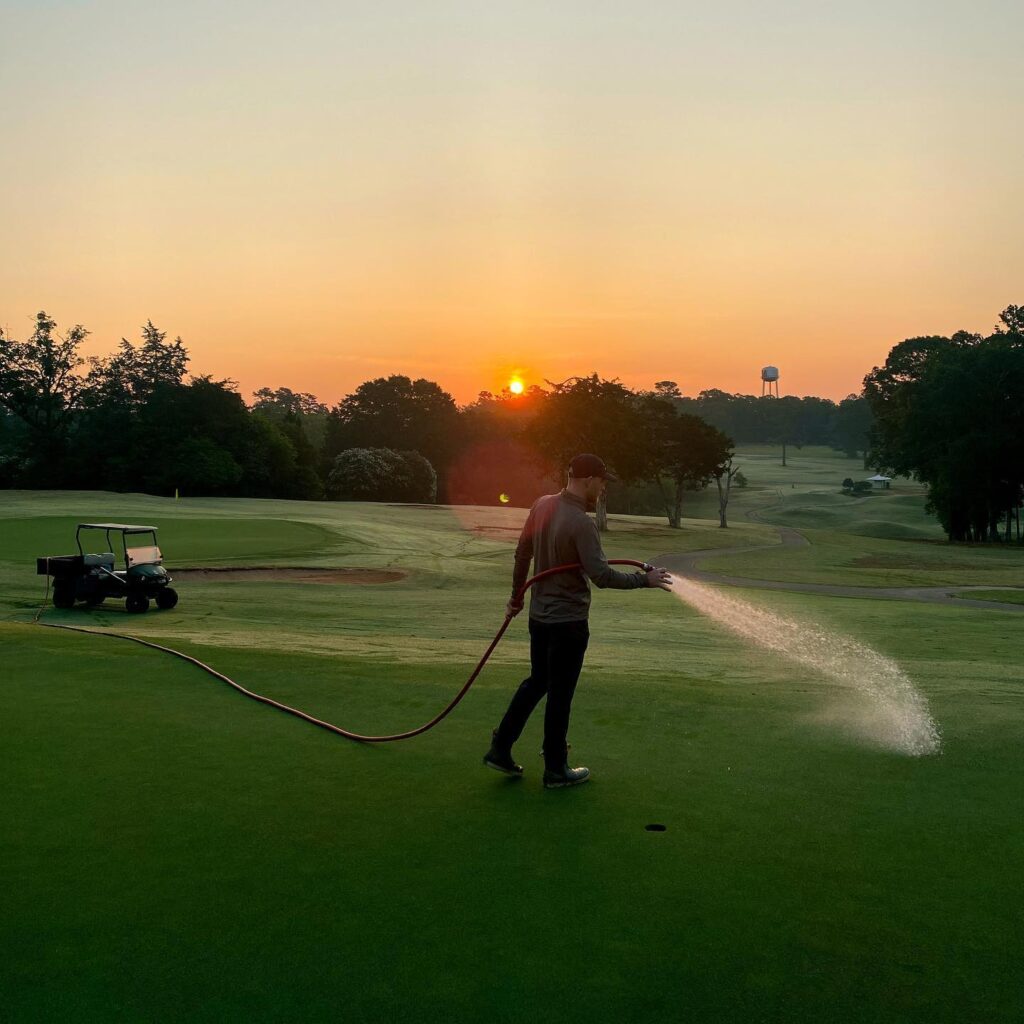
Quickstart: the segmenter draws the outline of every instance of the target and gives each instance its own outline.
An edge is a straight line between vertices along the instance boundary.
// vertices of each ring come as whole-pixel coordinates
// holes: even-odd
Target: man
[[[645,573],[618,572],[610,567],[603,552],[596,524],[587,514],[604,491],[608,480],[615,478],[596,454],[579,454],[571,461],[567,486],[559,493],[541,497],[532,507],[516,548],[512,592],[506,614],[516,616],[524,605],[517,597],[528,577],[531,559],[535,561],[534,574],[562,565],[578,563],[584,568],[552,575],[532,586],[529,619],[531,674],[518,688],[483,760],[487,766],[513,776],[522,776],[523,768],[512,758],[512,749],[535,706],[547,694],[544,728],[544,787],[557,788],[585,783],[591,774],[586,767],[569,768],[567,761],[567,733],[572,701],[588,644],[590,591],[586,576],[599,588],[632,589],[643,587],[670,590],[672,578],[665,569],[655,568]]]

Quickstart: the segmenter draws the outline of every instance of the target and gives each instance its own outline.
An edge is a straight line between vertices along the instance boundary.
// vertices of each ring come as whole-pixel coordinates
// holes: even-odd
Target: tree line
[[[147,321],[137,343],[124,339],[110,356],[84,359],[79,351],[89,332],[79,324],[62,334],[53,319],[41,311],[24,342],[0,334],[0,487],[99,489],[167,494],[496,504],[503,499],[521,507],[560,484],[570,457],[583,449],[602,453],[624,483],[610,492],[610,510],[663,514],[678,527],[687,493],[716,483],[723,526],[733,480],[743,483],[732,460],[735,442],[777,444],[784,463],[790,446],[829,445],[880,470],[919,477],[929,488],[929,504],[954,540],[993,539],[1011,519],[1019,525],[1021,481],[1021,414],[1024,404],[1020,307],[1004,310],[995,334],[910,339],[894,347],[885,365],[866,376],[864,392],[836,403],[827,399],[741,395],[710,389],[688,398],[672,380],[659,381],[649,390],[633,390],[594,374],[529,388],[523,395],[482,393],[463,408],[436,382],[396,374],[364,382],[334,406],[284,387],[258,389],[247,405],[233,381],[188,373],[189,355],[183,343]]]
[[[503,498],[523,506],[558,483],[571,455],[580,450],[601,451],[626,484],[650,483],[648,506],[633,511],[662,512],[678,526],[685,493],[717,480],[732,484],[732,438],[785,445],[826,442],[856,453],[866,448],[865,402],[853,396],[838,404],[819,398],[768,399],[707,390],[688,399],[672,381],[660,381],[649,391],[632,391],[619,382],[592,375],[530,388],[524,395],[480,393],[477,400],[461,408],[436,382],[397,375],[366,381],[331,409],[315,396],[282,387],[259,389],[248,406],[232,381],[188,373],[189,355],[183,343],[147,321],[136,343],[123,338],[110,356],[83,358],[80,350],[89,332],[79,324],[62,334],[51,317],[41,311],[23,342],[0,333],[0,487],[75,488],[172,494],[495,504]],[[722,491],[724,521],[728,489]]]

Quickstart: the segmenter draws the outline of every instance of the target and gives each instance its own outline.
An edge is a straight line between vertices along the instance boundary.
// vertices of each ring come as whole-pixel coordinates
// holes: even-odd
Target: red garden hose
[[[506,614],[503,623],[463,687],[449,704],[435,717],[418,728],[398,734],[375,736],[364,735],[348,731],[247,689],[231,679],[195,658],[178,651],[129,635],[54,623],[38,622],[39,625],[97,635],[110,636],[133,641],[150,648],[171,654],[200,668],[250,698],[295,716],[345,738],[370,743],[377,743],[408,739],[424,733],[439,723],[459,704],[478,676],[512,620],[512,616]],[[556,567],[539,573],[527,580],[516,596],[521,601],[527,590],[540,580],[558,573],[583,569],[579,563]],[[646,563],[628,559],[611,559],[609,565],[629,565],[648,571],[652,568]]]

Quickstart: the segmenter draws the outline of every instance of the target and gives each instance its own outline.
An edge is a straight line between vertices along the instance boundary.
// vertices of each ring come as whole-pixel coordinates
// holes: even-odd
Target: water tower
[[[762,368],[761,372],[762,388],[762,398],[766,395],[770,397],[779,397],[779,379],[780,373],[778,368],[774,366],[767,366]]]

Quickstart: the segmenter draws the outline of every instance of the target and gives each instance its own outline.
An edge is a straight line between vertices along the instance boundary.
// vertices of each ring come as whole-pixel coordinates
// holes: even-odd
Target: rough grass
[[[589,656],[576,702],[570,739],[595,781],[579,790],[544,792],[539,785],[540,719],[531,723],[517,751],[529,774],[517,783],[485,770],[478,761],[526,662],[526,622],[518,619],[474,690],[446,723],[414,742],[376,746],[354,745],[248,700],[187,665],[124,641],[46,630],[28,623],[42,590],[31,559],[67,546],[33,517],[161,518],[167,555],[216,563],[235,538],[235,563],[397,566],[411,571],[404,582],[363,588],[266,582],[189,584],[173,613],[45,612],[47,621],[89,623],[151,636],[196,655],[255,689],[357,730],[399,730],[428,719],[457,689],[502,619],[512,548],[485,531],[517,522],[515,510],[432,510],[276,502],[174,502],[110,495],[5,495],[0,511],[0,643],[3,653],[0,837],[6,887],[1,965],[5,1021],[392,1021],[1017,1021],[1023,993],[1018,966],[1024,935],[1011,856],[1024,839],[1017,803],[1022,722],[1017,619],[1007,612],[786,595],[746,595],[782,614],[846,631],[898,659],[928,699],[945,737],[941,756],[914,760],[859,746],[819,718],[841,694],[809,672],[752,649],[663,593],[596,593]],[[698,523],[677,534],[653,522],[615,522],[608,553],[629,557],[763,540],[773,532],[753,524],[733,533]],[[931,557],[931,546],[852,538],[834,541],[850,557]]]

